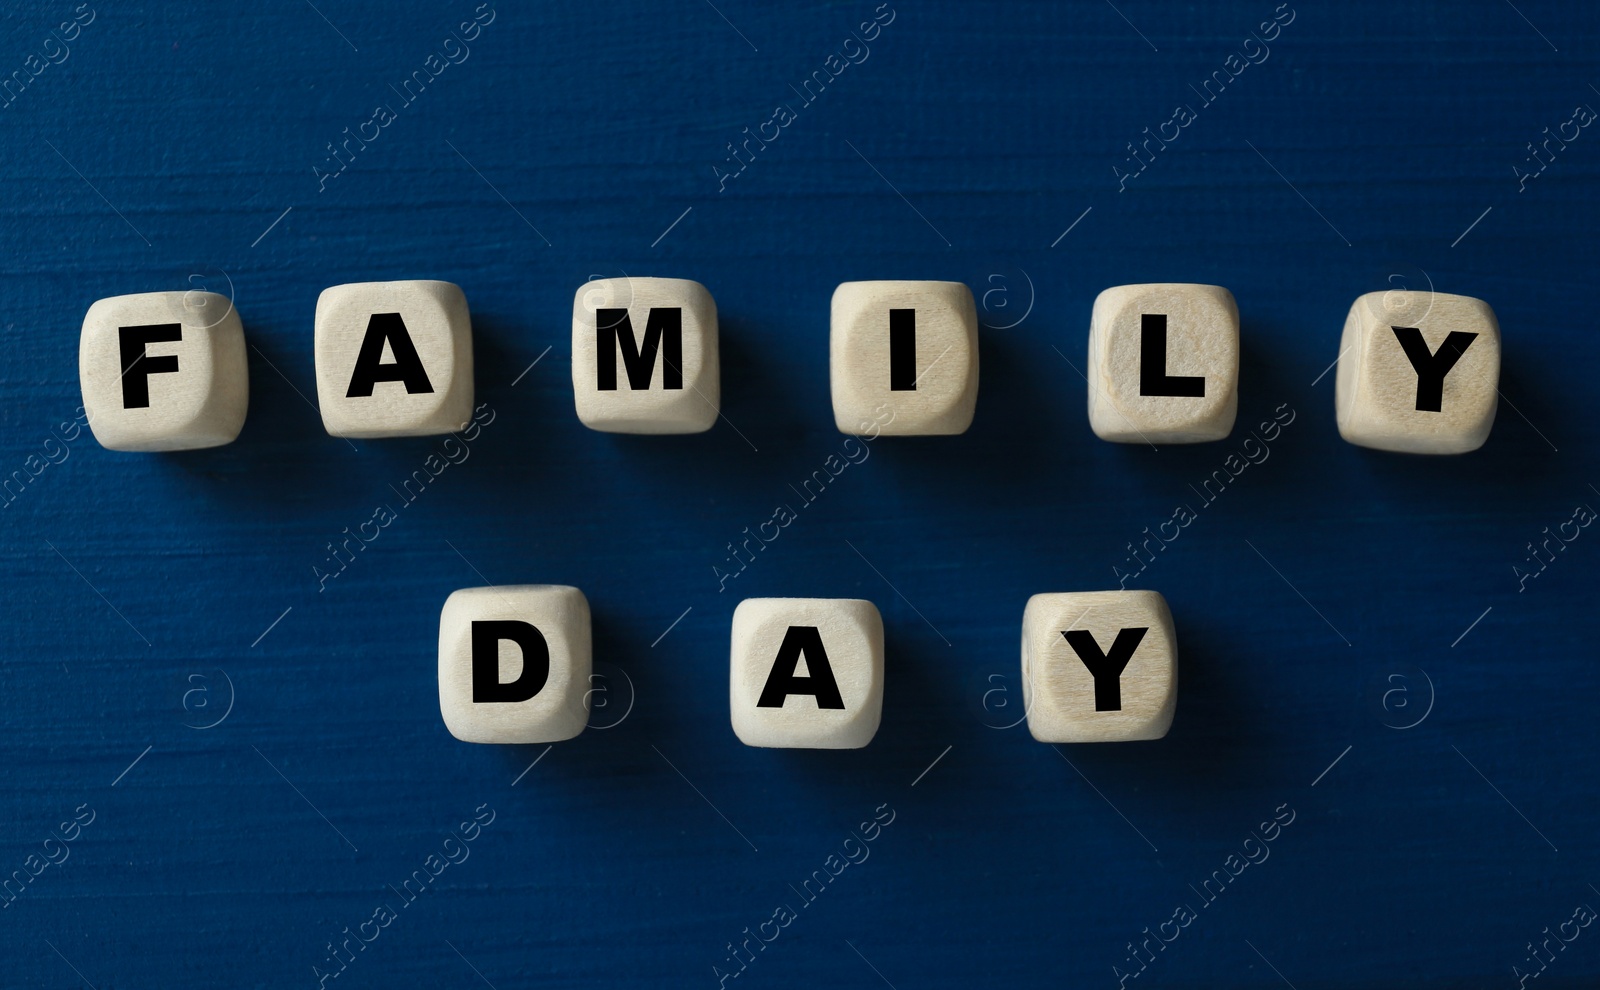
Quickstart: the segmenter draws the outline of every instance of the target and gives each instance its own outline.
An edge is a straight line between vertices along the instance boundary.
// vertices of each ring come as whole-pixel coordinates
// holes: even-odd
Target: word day
[[[85,419],[100,445],[117,451],[174,451],[218,446],[236,439],[247,415],[249,383],[243,325],[229,298],[212,293],[170,291],[101,298],[88,309],[80,336],[79,371]],[[1340,435],[1352,444],[1393,451],[1446,454],[1477,450],[1490,434],[1497,406],[1502,343],[1495,314],[1483,300],[1428,291],[1392,291],[1360,295],[1347,313],[1337,363],[1335,410]],[[316,303],[313,340],[318,405],[327,433],[344,439],[457,434],[474,418],[474,358],[467,296],[452,282],[414,280],[347,284],[324,289]],[[1098,437],[1116,443],[1192,443],[1221,441],[1233,433],[1238,404],[1240,321],[1235,297],[1220,285],[1154,283],[1109,287],[1093,303],[1087,341],[1088,421]],[[973,294],[965,284],[941,281],[859,281],[839,284],[830,303],[829,376],[835,424],[842,433],[896,436],[962,434],[973,422],[978,398],[978,328]],[[703,284],[677,278],[618,278],[587,281],[575,294],[571,337],[574,402],[579,421],[597,432],[679,434],[708,431],[721,414],[717,306]]]
[[[588,599],[575,586],[518,585],[459,589],[446,599],[439,622],[438,685],[441,716],[449,732],[464,743],[543,744],[570,740],[584,731],[589,715],[593,639]],[[730,635],[729,697],[732,732],[748,747],[859,750],[878,732],[883,707],[885,638],[882,618],[874,603],[859,599],[753,598],[742,601],[733,613]],[[1027,722],[1034,739],[1045,743],[1108,742],[1159,739],[1169,731],[1177,703],[1177,647],[1173,619],[1164,597],[1152,590],[1035,594],[1025,605],[1022,624],[1022,678]]]

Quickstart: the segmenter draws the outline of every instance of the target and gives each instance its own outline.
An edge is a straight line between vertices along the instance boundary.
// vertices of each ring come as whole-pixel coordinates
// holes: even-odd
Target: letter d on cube
[[[586,727],[592,658],[590,606],[576,587],[553,585],[523,585],[464,589],[451,594],[441,611],[438,676],[441,714],[450,733],[462,741],[480,743],[551,743],[576,737]]]

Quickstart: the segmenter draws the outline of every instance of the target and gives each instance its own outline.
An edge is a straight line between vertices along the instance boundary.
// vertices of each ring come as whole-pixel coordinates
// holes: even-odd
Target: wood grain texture
[[[647,277],[588,280],[576,290],[573,306],[571,358],[574,405],[580,422],[596,431],[647,435],[697,433],[709,430],[718,420],[721,385],[716,305],[706,288],[693,280]],[[675,322],[654,327],[653,313],[676,310]],[[602,381],[600,367],[608,369]]]
[[[1195,916],[1128,986],[1473,987],[1512,981],[1530,942],[1600,897],[1592,824],[1600,805],[1593,593],[1600,548],[1578,509],[1596,505],[1594,202],[1600,138],[1567,122],[1599,99],[1600,10],[1574,2],[1306,3],[1108,3],[497,6],[346,0],[227,7],[130,2],[77,22],[69,3],[0,10],[0,68],[31,80],[4,108],[3,526],[6,571],[0,837],[5,876],[68,850],[0,910],[6,986],[316,987],[313,970],[384,907],[395,915],[328,986],[714,987],[740,951],[738,986],[1114,987],[1139,943],[1186,905]],[[209,451],[147,456],[102,452],[78,421],[77,328],[96,298],[190,288],[230,293],[246,321],[252,405],[238,441]],[[1345,444],[1334,425],[1332,364],[1351,299],[1401,285],[1484,298],[1500,318],[1505,403],[1485,447],[1461,458],[1408,458]],[[450,591],[480,583],[569,583],[587,593],[614,723],[551,749],[460,744],[441,722],[435,679],[438,611]],[[460,438],[346,441],[326,435],[314,404],[313,309],[326,286],[414,277],[459,283],[471,302],[479,415]],[[1092,300],[1104,287],[1162,280],[1226,285],[1238,299],[1242,343],[1239,424],[1226,442],[1161,448],[1100,442],[1087,426],[1082,362]],[[1032,593],[1114,586],[1161,591],[1181,636],[1180,710],[1166,739],[1115,746],[1047,747],[1026,736],[1016,675],[1020,610]],[[828,381],[828,299],[841,281],[940,278],[974,289],[983,380],[973,426],[957,437],[851,440],[834,428]],[[728,725],[728,621],[740,598],[868,598],[882,611],[887,652],[882,727],[861,751],[791,752],[741,746]],[[699,280],[718,303],[724,419],[704,435],[600,435],[577,422],[568,367],[572,294],[586,279],[627,275]],[[1591,925],[1550,963],[1538,986],[1590,986],[1600,974],[1600,933]],[[795,915],[764,948],[736,946],[783,908]]]
[[[97,442],[109,451],[154,452],[203,449],[233,442],[242,428],[249,406],[248,360],[242,322],[230,299],[217,293],[168,291],[130,294],[98,300],[88,309],[80,336],[78,365],[83,414]],[[124,358],[124,333],[134,356]]]
[[[887,436],[929,436],[961,434],[969,428],[975,413],[979,387],[977,312],[971,288],[961,283],[920,280],[878,280],[841,283],[831,296],[829,364],[830,387],[836,426],[844,433],[858,435],[871,432],[861,424],[882,422],[877,432]]]
[[[1178,705],[1178,640],[1170,610],[1160,594],[1146,589],[1042,594],[1030,596],[1022,619],[1021,678],[1030,735],[1046,743],[1134,742],[1160,739],[1168,733]]]
[[[1479,449],[1491,431],[1498,408],[1502,345],[1498,323],[1491,307],[1480,298],[1423,290],[1363,294],[1351,307],[1340,343],[1342,357],[1335,378],[1336,421],[1344,439],[1375,449],[1427,454],[1461,454]],[[1402,335],[1410,335],[1411,351]]]
[[[1169,283],[1110,287],[1097,295],[1091,315],[1086,378],[1089,383],[1088,419],[1096,435],[1107,441],[1129,443],[1197,443],[1224,439],[1232,433],[1238,408],[1239,314],[1232,294],[1222,286]],[[1156,347],[1145,347],[1144,322],[1158,317]],[[1184,379],[1176,384],[1165,380],[1169,377]]]
[[[447,435],[460,431],[473,419],[475,372],[469,303],[459,285],[439,280],[420,279],[334,285],[320,292],[315,310],[313,348],[317,384],[316,395],[325,430],[334,437],[364,439]]]
[[[759,598],[743,600],[735,610],[730,631],[730,690],[731,724],[740,741],[749,746],[816,749],[858,749],[871,743],[881,723],[884,686],[884,627],[880,612],[871,601],[856,599]]]

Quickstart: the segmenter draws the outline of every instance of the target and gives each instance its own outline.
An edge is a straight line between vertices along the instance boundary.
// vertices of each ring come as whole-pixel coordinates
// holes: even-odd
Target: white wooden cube
[[[870,601],[850,599],[760,598],[743,600],[734,611],[731,634],[730,702],[732,725],[737,737],[749,747],[851,749],[864,747],[874,737],[881,719],[884,670],[884,635],[880,612]]]
[[[1175,713],[1177,694],[1177,649],[1171,614],[1163,597],[1152,590],[1035,594],[1025,606],[1022,631],[1021,666],[1025,709],[1030,732],[1037,741],[1052,743],[1130,741],[1162,738],[1168,731]]]
[[[448,730],[459,740],[477,743],[551,743],[576,737],[587,726],[592,665],[591,615],[587,600],[578,588],[558,585],[519,585],[461,589],[449,595],[440,616],[438,681],[441,713]]]
[[[353,439],[445,434],[464,428],[472,416],[474,390],[471,327],[466,297],[458,285],[442,281],[414,280],[344,284],[324,289],[316,306],[314,341],[318,402],[328,434]]]
[[[949,435],[965,433],[973,420],[978,392],[978,333],[975,303],[970,288],[954,281],[851,281],[838,285],[831,299],[830,376],[833,411],[839,431],[858,435],[878,423],[878,432],[887,435]]]
[[[576,410],[582,424],[597,431],[637,434],[677,434],[705,432],[717,421],[720,405],[720,372],[717,313],[713,297],[702,284],[688,279],[624,277],[592,280],[579,287],[574,299],[572,329],[572,372]]]
[[[248,408],[248,370],[243,327],[230,299],[217,293],[170,291],[116,296],[95,301],[85,316],[80,338],[79,369],[84,411],[96,440],[106,449],[122,451],[172,451],[214,447],[232,442],[241,430]]]
[[[1495,314],[1486,302],[1472,297],[1424,291],[1396,291],[1362,294],[1350,308],[1341,340],[1336,383],[1336,417],[1340,435],[1350,443],[1377,449],[1423,454],[1455,454],[1476,450],[1486,441],[1496,416],[1501,355],[1500,332]]]
[[[1154,283],[1116,286],[1099,293],[1092,310],[1087,373],[1090,426],[1099,438],[1120,443],[1195,443],[1221,440],[1231,433],[1237,413],[1240,342],[1238,310],[1233,295],[1221,286],[1181,283]]]

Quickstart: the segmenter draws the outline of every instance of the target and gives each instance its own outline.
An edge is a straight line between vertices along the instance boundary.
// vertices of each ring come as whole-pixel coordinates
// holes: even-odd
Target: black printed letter
[[[377,382],[401,381],[409,394],[433,393],[433,389],[400,313],[372,314],[360,349],[346,397],[371,397]],[[394,363],[381,363],[385,340],[394,356]]]
[[[1205,378],[1201,376],[1170,376],[1166,374],[1167,344],[1167,316],[1163,314],[1142,314],[1141,323],[1140,394],[1146,396],[1199,397],[1205,396]]]
[[[819,709],[845,709],[844,703],[833,674],[817,626],[790,626],[780,646],[769,677],[757,702],[758,707],[783,707],[789,695],[813,695]],[[806,659],[808,676],[800,677],[795,674],[802,653]]]
[[[890,360],[890,391],[913,391],[917,389],[916,351],[916,309],[889,309]]]
[[[682,360],[682,311],[681,307],[661,308],[652,307],[647,316],[643,342],[636,341],[627,309],[600,309],[596,311],[597,391],[618,390],[617,353],[620,348],[631,390],[649,390],[659,351],[663,355],[663,389],[683,389]]]
[[[1417,411],[1442,411],[1442,395],[1444,379],[1476,337],[1476,333],[1453,331],[1449,333],[1436,352],[1430,353],[1419,328],[1403,327],[1391,327],[1418,377],[1416,404]]]
[[[471,654],[473,703],[498,702],[514,703],[529,700],[540,692],[548,680],[550,662],[547,642],[538,628],[529,623],[517,620],[484,620],[471,622]],[[522,651],[522,672],[516,680],[504,683],[500,682],[499,659],[499,644],[503,639],[516,643]]]
[[[119,340],[122,374],[121,379],[125,409],[150,407],[148,375],[158,373],[170,373],[179,371],[178,359],[175,355],[149,356],[144,352],[148,343],[181,341],[182,337],[182,324],[168,324],[119,327]]]
[[[1122,628],[1114,640],[1108,655],[1102,651],[1092,634],[1085,630],[1064,631],[1062,634],[1094,678],[1096,711],[1121,711],[1120,675],[1147,632],[1149,627]]]

